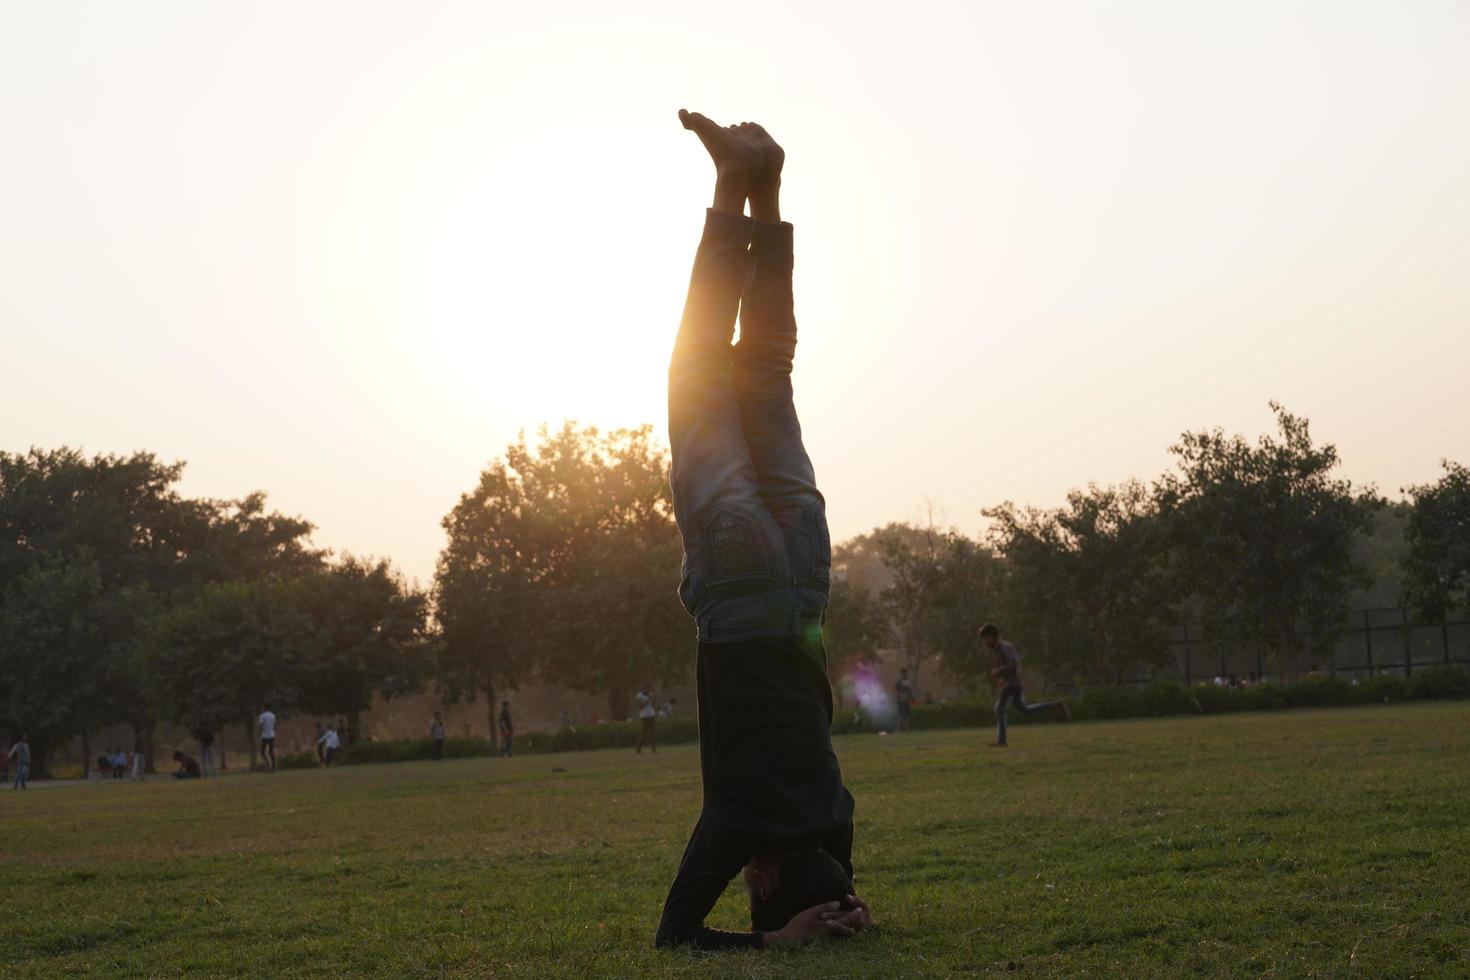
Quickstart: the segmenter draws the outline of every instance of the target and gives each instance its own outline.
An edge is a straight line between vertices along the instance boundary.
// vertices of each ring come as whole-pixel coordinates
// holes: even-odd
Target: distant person
[[[337,733],[340,747],[344,747],[349,746],[355,742],[355,732],[349,727],[344,719],[339,717],[335,729]]]
[[[342,743],[337,730],[331,727],[326,727],[320,738],[319,743],[322,747],[322,760],[324,766],[330,766]]]
[[[504,700],[498,718],[498,725],[501,742],[501,747],[498,754],[503,757],[512,757],[514,730],[508,700]]]
[[[572,718],[567,710],[563,710],[560,715],[559,726],[559,731],[568,731],[573,730]]]
[[[932,695],[932,693],[926,692],[923,703],[927,706],[931,706],[936,703]]]
[[[674,717],[677,709],[677,698],[670,697],[665,703],[663,711],[664,716],[670,718]]]
[[[194,736],[199,752],[199,762],[201,769],[201,777],[212,775],[217,775],[213,753],[214,736],[207,726],[201,724],[195,731]]]
[[[173,752],[173,760],[180,766],[173,775],[178,779],[202,778],[202,769],[199,761],[179,750]]]
[[[994,747],[1007,747],[1007,711],[1012,704],[1027,715],[1048,710],[1058,711],[1064,719],[1070,720],[1070,713],[1062,701],[1048,702],[1028,705],[1024,700],[1018,653],[1014,645],[1001,639],[1000,631],[994,624],[986,623],[979,630],[980,639],[992,651],[993,665],[988,673],[1000,693],[994,707],[997,729]]]
[[[131,760],[131,766],[130,781],[143,781],[146,776],[147,755],[143,738],[140,732],[135,738],[135,745]]]
[[[914,692],[910,682],[908,667],[900,670],[899,676],[894,685],[895,699],[897,707],[897,721],[896,730],[900,732],[911,730],[911,709],[914,696]]]
[[[267,771],[274,772],[276,768],[275,742],[277,717],[271,710],[269,704],[264,704],[257,721],[260,744],[260,751],[263,763],[267,766]]]
[[[440,712],[436,711],[430,724],[428,733],[432,744],[432,758],[436,760],[442,759],[445,736],[445,729],[441,717]]]
[[[636,695],[640,728],[635,754],[640,754],[646,741],[651,744],[651,750],[655,755],[657,751],[656,732],[656,719],[655,700],[652,692],[639,690]]]
[[[15,774],[12,789],[23,790],[28,788],[28,775],[31,762],[31,752],[26,732],[22,732],[7,754],[6,758],[7,762],[14,762]]]

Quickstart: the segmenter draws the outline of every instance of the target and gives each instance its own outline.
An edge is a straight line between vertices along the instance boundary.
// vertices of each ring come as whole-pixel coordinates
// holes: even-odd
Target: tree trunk
[[[1280,665],[1286,681],[1294,681],[1296,677],[1296,661],[1295,638],[1288,624],[1284,624],[1279,628],[1280,634],[1280,642],[1279,656],[1281,660]]]
[[[82,748],[82,760],[81,779],[86,780],[89,776],[92,758],[90,739],[89,732],[84,729],[81,734]]]
[[[617,720],[629,718],[629,707],[631,700],[630,686],[624,678],[620,677],[609,676],[607,680],[608,686],[608,703],[610,720]]]
[[[500,745],[498,735],[496,689],[492,683],[485,683],[484,692],[487,700],[488,712],[488,740],[492,748],[499,750]]]
[[[141,732],[142,743],[144,747],[146,772],[152,774],[157,772],[154,745],[154,724],[150,723]]]
[[[247,718],[243,723],[249,749],[249,771],[254,771],[256,767],[257,757],[257,747],[254,738],[254,725],[253,720]]]
[[[348,729],[348,746],[355,744],[359,737],[363,734],[361,730],[361,712],[355,709],[347,713]]]
[[[40,779],[50,778],[49,767],[50,747],[48,739],[42,737],[29,740],[31,759],[29,771],[29,778]],[[12,778],[14,773],[12,769]]]
[[[225,741],[225,732],[222,728],[217,734],[216,745],[218,753],[217,763],[219,771],[226,771],[228,768],[226,756]]]

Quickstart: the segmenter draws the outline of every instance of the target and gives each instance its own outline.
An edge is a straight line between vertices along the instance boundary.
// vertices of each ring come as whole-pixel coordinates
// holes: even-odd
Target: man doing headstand
[[[706,216],[669,372],[669,416],[674,510],[685,548],[679,595],[697,626],[696,686],[704,805],[664,905],[655,943],[660,946],[687,944],[701,949],[760,948],[823,936],[844,937],[873,923],[866,905],[852,893],[852,803],[831,744],[832,701],[821,630],[830,584],[830,545],[824,509],[793,405],[790,375],[797,335],[792,302],[792,226],[779,218],[779,185],[784,152],[759,125],[719,126],[700,114],[680,111],[681,122],[701,139],[716,167],[714,202]],[[750,903],[752,932],[721,932],[703,922],[732,878],[742,872]],[[738,309],[742,336],[732,346]]]

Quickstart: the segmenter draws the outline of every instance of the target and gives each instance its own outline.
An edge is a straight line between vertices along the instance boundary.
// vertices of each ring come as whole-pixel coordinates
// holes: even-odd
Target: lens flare
[[[875,726],[881,729],[893,728],[897,719],[897,706],[878,676],[876,668],[868,664],[858,664],[843,679],[844,695],[856,704]]]

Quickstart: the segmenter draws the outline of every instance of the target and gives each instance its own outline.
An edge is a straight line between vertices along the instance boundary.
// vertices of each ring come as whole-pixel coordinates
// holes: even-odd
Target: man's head
[[[907,667],[900,669],[900,677],[905,679],[908,677],[909,671]]]
[[[262,712],[270,712],[270,705],[267,703],[262,703]]]
[[[175,761],[179,762],[183,762],[184,758],[184,754],[179,750],[174,750],[172,757]]]
[[[432,714],[435,721],[440,721],[441,719],[440,712],[436,711]]]
[[[980,638],[992,651],[998,647],[1000,640],[1000,633],[998,627],[992,623],[986,623],[979,628],[978,633]]]
[[[781,929],[797,914],[816,905],[832,901],[843,902],[853,891],[853,884],[839,862],[818,846],[803,850],[755,857],[744,868],[743,875],[749,896],[752,928],[757,931],[768,932]]]

